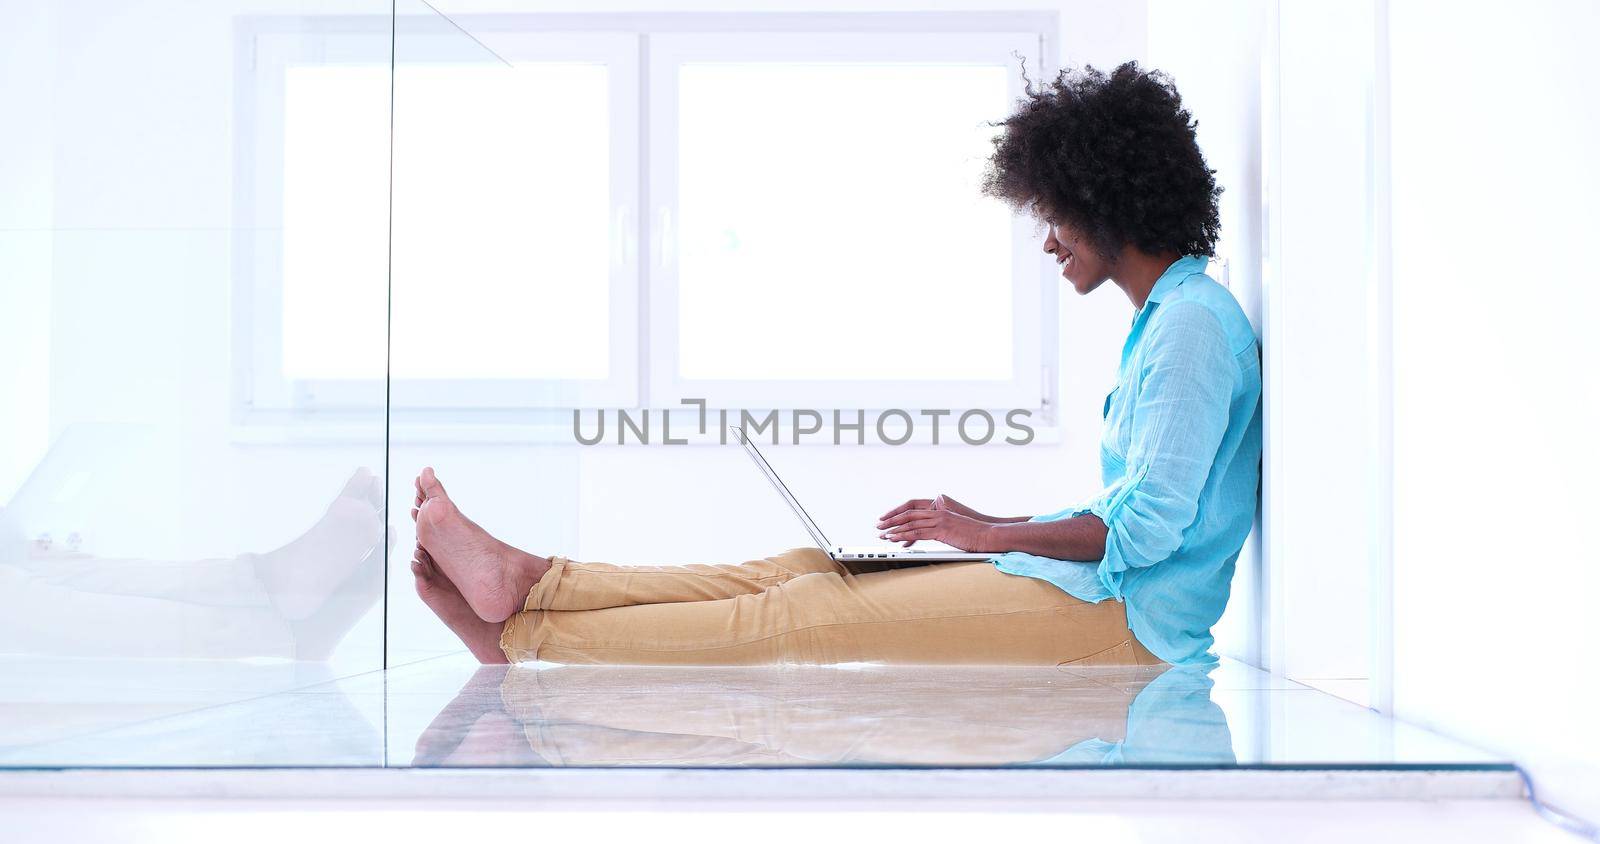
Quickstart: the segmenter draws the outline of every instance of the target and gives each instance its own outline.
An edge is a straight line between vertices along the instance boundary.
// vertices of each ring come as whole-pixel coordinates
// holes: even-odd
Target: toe
[[[431,497],[418,508],[417,524],[420,530],[428,530],[436,528],[453,517],[458,512],[451,501],[445,497]]]
[[[366,499],[375,476],[365,467],[358,467],[346,483],[340,493],[342,497],[357,499]]]
[[[448,582],[442,578],[440,573],[433,563],[431,558],[419,548],[410,566],[415,579],[415,585],[420,596],[426,599],[436,596],[439,592],[441,585]]]
[[[447,496],[446,491],[438,479],[432,467],[425,467],[418,479],[420,488],[425,497],[429,499]]]
[[[366,498],[370,505],[379,513],[385,512],[388,504],[386,482],[373,474],[366,491]]]

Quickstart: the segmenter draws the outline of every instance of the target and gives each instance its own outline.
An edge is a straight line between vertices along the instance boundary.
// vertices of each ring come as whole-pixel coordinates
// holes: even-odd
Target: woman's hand
[[[948,496],[940,495],[932,499],[912,499],[902,504],[881,516],[878,525],[880,529],[884,528],[887,520],[908,510],[932,510],[937,509],[948,510],[961,515],[984,522],[993,522],[993,518],[982,514]]]
[[[980,514],[944,495],[931,499],[912,499],[883,515],[877,526],[882,532],[879,538],[902,543],[907,548],[921,540],[939,541],[961,550],[983,552],[988,550],[994,525]]]

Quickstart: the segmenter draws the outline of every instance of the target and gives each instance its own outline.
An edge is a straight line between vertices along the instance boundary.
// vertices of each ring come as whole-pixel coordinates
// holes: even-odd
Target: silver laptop
[[[986,560],[994,555],[950,549],[908,549],[892,545],[870,546],[839,546],[831,543],[741,428],[729,426],[729,430],[737,442],[741,443],[756,465],[803,524],[817,546],[835,560],[840,562],[878,560],[928,563]]]

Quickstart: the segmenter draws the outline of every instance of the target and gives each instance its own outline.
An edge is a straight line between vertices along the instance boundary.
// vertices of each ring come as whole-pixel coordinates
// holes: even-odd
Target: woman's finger
[[[914,502],[908,501],[897,506],[879,517],[880,522],[899,514],[910,508]]]
[[[898,538],[899,535],[912,530],[932,528],[939,526],[940,522],[933,518],[922,518],[906,522],[888,530],[881,534],[879,538],[893,539]]]
[[[882,521],[906,511],[910,509],[925,509],[929,501],[925,499],[911,499],[879,517],[881,522]]]
[[[934,528],[921,528],[904,532],[894,536],[892,541],[899,542],[903,542],[908,548],[910,544],[920,540],[938,540],[940,531]]]
[[[887,518],[879,522],[877,527],[881,530],[896,525],[903,524],[912,520],[920,518],[927,518],[936,511],[924,509],[913,509],[902,512],[897,515]]]

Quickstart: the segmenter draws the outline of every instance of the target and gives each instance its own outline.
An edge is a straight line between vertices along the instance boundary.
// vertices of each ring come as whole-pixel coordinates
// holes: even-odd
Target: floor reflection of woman
[[[733,664],[838,662],[1024,664],[1200,664],[1210,661],[1211,629],[1226,605],[1233,567],[1256,510],[1261,442],[1259,350],[1253,329],[1230,294],[1204,273],[1219,236],[1218,188],[1199,150],[1193,121],[1169,79],[1129,63],[1110,72],[1070,71],[1028,93],[997,138],[984,189],[1047,224],[1043,244],[1075,291],[1085,295],[1110,280],[1135,309],[1115,385],[1104,406],[1100,454],[1104,489],[1083,504],[1035,517],[988,517],[945,496],[910,501],[888,511],[878,524],[884,538],[905,543],[930,540],[994,555],[989,561],[885,570],[839,565],[817,549],[801,549],[741,564],[680,567],[617,566],[537,556],[501,543],[461,513],[430,468],[417,477],[415,585],[422,598],[483,662],[538,660],[571,663]],[[938,248],[932,221],[928,248]]]
[[[882,667],[853,672],[821,667],[564,668],[529,671],[483,667],[418,738],[414,766],[621,766],[756,767],[901,765],[951,767],[1031,764],[1075,767],[1112,765],[1233,764],[1235,760],[1227,719],[1211,698],[1212,683],[1204,669],[1160,666],[1101,666],[1066,672],[1054,668]]]

